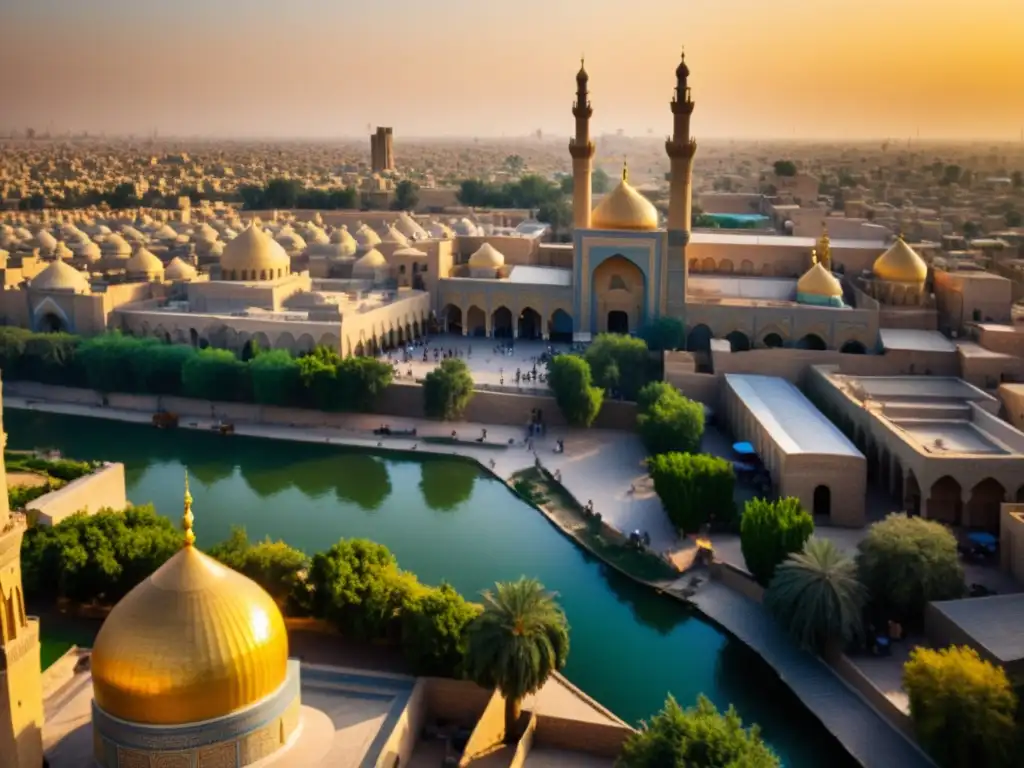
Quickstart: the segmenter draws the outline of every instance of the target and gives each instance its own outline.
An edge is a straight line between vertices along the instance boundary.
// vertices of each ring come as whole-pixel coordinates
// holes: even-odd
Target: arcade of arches
[[[453,303],[446,304],[438,315],[440,331],[460,335],[478,337],[533,340],[545,339],[555,341],[572,342],[575,327],[570,309],[562,306],[548,306],[541,302],[531,306],[527,304],[510,306],[503,303],[485,309],[485,302],[470,302],[463,306]]]

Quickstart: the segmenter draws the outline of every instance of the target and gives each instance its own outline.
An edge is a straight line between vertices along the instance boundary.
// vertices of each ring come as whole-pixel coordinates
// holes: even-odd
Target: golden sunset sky
[[[0,0],[3,40],[0,50],[0,131],[32,127],[45,130],[251,137],[363,137],[368,124],[393,126],[397,136],[518,136],[540,128],[547,134],[568,135],[572,129],[571,105],[579,54],[586,53],[596,131],[663,135],[670,131],[669,101],[680,47],[685,44],[696,108],[693,133],[704,138],[877,138],[890,137],[1018,139],[1024,124],[1024,0],[479,0]]]

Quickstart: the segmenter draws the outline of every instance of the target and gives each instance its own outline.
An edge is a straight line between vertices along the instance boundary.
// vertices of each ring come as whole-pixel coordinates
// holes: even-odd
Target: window
[[[399,274],[403,276],[406,272],[406,265],[402,263],[399,267]]]
[[[608,290],[619,290],[628,291],[628,288],[623,278],[619,275],[614,275],[610,277]]]

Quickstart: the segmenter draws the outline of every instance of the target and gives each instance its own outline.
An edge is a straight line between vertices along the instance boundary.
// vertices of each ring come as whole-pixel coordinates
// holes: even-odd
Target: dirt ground
[[[45,485],[49,479],[44,476],[32,472],[12,471],[6,473],[7,483],[7,488],[22,487],[35,487]]]

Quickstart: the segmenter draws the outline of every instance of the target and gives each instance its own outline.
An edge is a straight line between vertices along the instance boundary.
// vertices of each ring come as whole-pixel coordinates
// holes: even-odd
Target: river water
[[[227,536],[233,524],[245,525],[250,537],[281,539],[310,553],[327,548],[340,537],[365,537],[385,544],[405,567],[427,584],[446,580],[470,600],[495,582],[531,575],[557,593],[571,626],[571,650],[565,674],[576,685],[628,722],[635,723],[659,710],[669,692],[686,707],[702,692],[722,708],[733,702],[746,723],[759,722],[766,739],[793,768],[854,765],[839,745],[757,656],[684,605],[631,582],[581,551],[505,486],[472,463],[449,458],[410,458],[314,444],[217,435],[188,430],[160,431],[146,425],[8,409],[3,415],[11,449],[56,448],[73,458],[124,462],[130,501],[153,504],[161,514],[180,520],[185,470],[189,471],[199,546],[208,547]],[[58,652],[61,641],[82,643],[82,638],[49,637],[44,626],[44,655]]]

